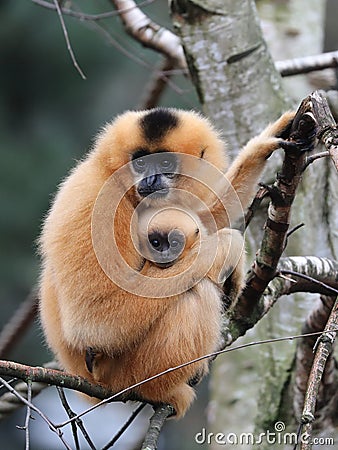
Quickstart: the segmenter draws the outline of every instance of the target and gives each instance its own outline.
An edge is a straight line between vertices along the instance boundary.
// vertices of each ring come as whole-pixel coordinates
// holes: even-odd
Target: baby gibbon
[[[239,291],[243,278],[244,263],[243,252],[244,244],[240,231],[228,229],[218,230],[215,236],[208,235],[196,218],[190,213],[172,208],[157,211],[145,210],[139,219],[140,232],[137,237],[142,254],[146,259],[140,273],[152,279],[161,279],[163,298],[137,298],[122,290],[118,297],[125,300],[126,306],[133,310],[135,314],[139,314],[139,308],[147,307],[147,311],[152,317],[152,322],[149,328],[144,330],[143,337],[121,351],[117,346],[111,348],[110,353],[103,352],[101,346],[91,346],[86,349],[86,362],[87,368],[94,380],[116,391],[167,369],[212,352],[219,348],[221,340],[222,286],[226,278],[234,271],[236,285]],[[145,399],[153,403],[168,403],[174,406],[178,418],[184,414],[194,397],[193,385],[197,384],[208,372],[208,360],[203,360],[156,379],[134,389],[135,398]],[[163,285],[164,278],[170,278],[179,284],[181,274],[191,266],[197,260],[199,272],[204,271],[190,289],[180,294],[166,297]],[[208,258],[211,244],[216,249],[215,254]],[[196,270],[192,274],[186,274],[193,279]]]
[[[166,369],[214,351],[218,348],[220,337],[222,302],[222,283],[231,268],[235,269],[234,284],[240,288],[243,277],[243,263],[237,252],[244,242],[239,232],[228,228],[231,221],[237,219],[250,202],[268,156],[284,143],[281,137],[293,119],[293,113],[287,113],[248,143],[228,169],[224,144],[208,120],[195,113],[172,109],[157,108],[149,111],[127,112],[105,127],[93,149],[83,161],[79,163],[61,185],[43,226],[40,242],[43,268],[40,283],[40,308],[42,325],[49,345],[65,370],[100,382],[114,391],[118,391]],[[172,281],[173,286],[180,287],[181,274],[194,263],[196,246],[188,232],[182,252],[162,267],[146,260],[135,247],[130,225],[137,206],[142,202],[145,206],[159,208],[169,203],[188,210],[196,205],[188,200],[191,193],[209,208],[219,231],[200,238],[202,255],[214,254],[214,263],[204,277],[194,282],[194,271],[188,272],[192,279],[192,287],[177,294],[163,296],[145,296],[123,289],[108,276],[97,256],[96,245],[102,245],[109,253],[111,229],[119,251],[109,262],[109,271],[118,272],[120,258],[136,273],[151,280]],[[179,417],[185,413],[193,398],[192,380],[199,378],[208,370],[206,362],[199,362],[168,374],[143,385],[133,391],[136,397],[154,403],[171,403]],[[105,207],[99,212],[108,224],[94,240],[92,234],[92,223],[95,204],[107,181],[116,175],[113,192],[123,192],[113,215],[105,214]],[[201,217],[196,221],[200,234],[204,226],[202,208],[196,206],[193,217]],[[181,226],[175,224],[176,213],[168,222],[167,234]],[[205,170],[202,161],[218,170],[219,175],[216,181],[211,169]],[[89,349],[101,356],[91,360]],[[226,180],[224,191],[217,189]],[[105,198],[108,213],[110,197]],[[234,191],[240,202],[233,201]],[[142,237],[141,231],[136,241]]]

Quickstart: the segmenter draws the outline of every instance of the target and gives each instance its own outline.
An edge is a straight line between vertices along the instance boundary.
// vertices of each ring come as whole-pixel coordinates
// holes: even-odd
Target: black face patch
[[[173,112],[168,109],[164,108],[154,108],[140,120],[140,124],[143,131],[145,137],[147,141],[156,141],[164,137],[168,131],[178,126],[179,120],[177,116]]]

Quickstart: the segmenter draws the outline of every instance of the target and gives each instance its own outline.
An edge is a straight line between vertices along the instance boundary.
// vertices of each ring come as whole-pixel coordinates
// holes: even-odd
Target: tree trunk
[[[276,70],[261,31],[254,0],[171,0],[174,25],[182,40],[189,68],[204,112],[219,128],[229,145],[229,153],[232,158],[237,154],[241,145],[289,107],[291,93],[285,94],[291,83],[284,83]],[[279,420],[281,402],[295,350],[295,344],[277,343],[235,352],[219,357],[213,365],[211,381],[211,400],[208,411],[209,431],[226,433],[261,432],[273,428],[273,424]],[[338,201],[336,185],[337,177],[331,161],[327,160],[314,163],[306,173],[293,210],[293,226],[305,221],[306,227],[291,237],[288,247],[288,254],[337,257]],[[312,54],[320,51],[322,34],[321,29],[325,1],[313,2],[291,0],[287,2],[262,2],[273,18],[281,8],[287,20],[295,14],[297,9],[302,16],[281,29],[282,36],[272,32],[272,43],[280,42],[279,49],[292,48],[297,36],[299,56],[303,55],[304,35],[311,43]],[[249,340],[298,334],[301,326],[313,301],[313,295],[283,298],[274,308],[244,339]],[[247,234],[250,262],[259,245],[263,220],[256,217]],[[279,157],[273,157],[265,173],[265,181],[273,181],[280,161]],[[303,82],[300,96],[307,96],[310,92],[310,87]],[[275,55],[280,59],[293,57],[293,53],[281,55],[276,49]]]

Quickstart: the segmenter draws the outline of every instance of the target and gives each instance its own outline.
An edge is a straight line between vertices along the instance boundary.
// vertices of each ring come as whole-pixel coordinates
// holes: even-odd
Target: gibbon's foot
[[[312,135],[305,139],[297,139],[296,141],[292,141],[282,140],[279,143],[280,147],[287,151],[296,152],[294,153],[307,152],[313,150],[314,146],[314,142],[315,132],[312,137]]]
[[[284,198],[281,193],[279,188],[273,184],[274,185],[268,185],[264,183],[259,183],[259,185],[265,188],[268,192],[268,194],[271,200],[276,204],[278,204],[283,205],[285,202]]]
[[[85,357],[85,361],[88,372],[92,373],[93,371],[93,367],[95,358],[97,354],[97,353],[92,347],[88,347],[86,348]]]
[[[205,370],[202,366],[200,369],[198,369],[196,373],[188,380],[187,384],[191,387],[193,387],[199,383],[205,375]]]

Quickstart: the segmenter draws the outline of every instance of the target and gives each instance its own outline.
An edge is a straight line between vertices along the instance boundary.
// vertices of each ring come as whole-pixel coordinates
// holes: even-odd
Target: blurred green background
[[[139,108],[145,95],[145,88],[154,69],[162,59],[158,54],[141,46],[126,34],[117,16],[96,23],[84,22],[64,16],[73,50],[78,62],[88,79],[83,80],[75,69],[70,58],[57,14],[29,1],[0,0],[0,182],[0,249],[0,331],[39,279],[39,264],[36,243],[42,221],[59,183],[82,156],[89,150],[100,127],[125,110]],[[43,342],[43,336],[37,320],[9,354],[8,359],[32,365],[41,364],[52,359]],[[162,105],[198,109],[197,98],[191,83],[182,76],[176,76],[172,79],[176,87],[167,89],[161,101]],[[23,425],[25,408],[0,424],[0,447],[8,450],[24,448],[24,432],[16,429],[17,424]],[[151,18],[164,26],[171,27],[166,0],[157,0],[144,9]],[[187,432],[189,441],[195,430],[201,431],[192,411],[180,432],[172,422],[167,429],[175,429],[176,449]],[[97,0],[81,0],[78,4],[82,11],[95,14],[113,9],[109,1]],[[48,440],[51,436],[50,450],[58,443],[46,426],[42,426]],[[60,407],[57,399],[50,400],[48,396],[46,402],[55,405],[54,410]],[[41,448],[46,448],[46,442],[41,433]],[[126,51],[127,56],[115,46],[114,41]],[[35,449],[37,444],[34,440],[30,448]],[[206,383],[201,388],[206,392]]]
[[[94,24],[65,16],[65,20],[74,53],[87,78],[83,81],[73,65],[70,58],[57,14],[28,1],[3,0],[0,4],[0,128],[1,162],[0,166],[1,198],[0,241],[1,252],[0,271],[1,280],[0,285],[1,292],[0,329],[4,325],[20,302],[24,299],[38,279],[39,265],[35,243],[44,216],[59,182],[90,147],[97,132],[103,124],[125,110],[138,108],[144,96],[144,88],[160,58],[155,52],[142,47],[127,36],[117,16]],[[191,86],[182,76],[174,80],[184,92],[180,94],[169,88],[160,103],[165,105],[189,108],[197,106],[195,95]],[[11,356],[23,362],[38,363],[45,361],[45,355],[41,355],[41,348],[26,338]],[[158,23],[170,26],[167,2],[162,0],[150,5],[144,10]],[[106,1],[81,1],[81,9],[89,13],[108,11],[110,3]],[[107,38],[107,33],[133,56],[127,56],[117,49]]]

